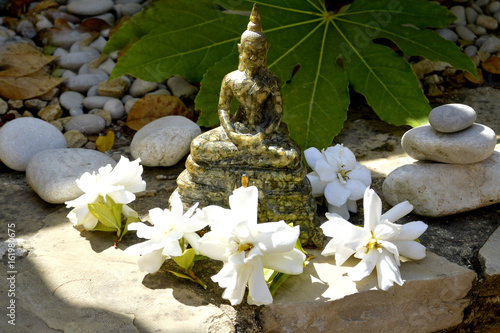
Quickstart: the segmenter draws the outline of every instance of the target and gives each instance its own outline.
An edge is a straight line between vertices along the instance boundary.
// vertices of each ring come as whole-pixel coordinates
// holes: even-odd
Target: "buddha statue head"
[[[239,56],[240,60],[238,68],[241,72],[247,70],[251,73],[255,73],[262,67],[266,67],[267,59],[267,54],[269,47],[266,35],[262,32],[262,27],[260,23],[260,16],[257,4],[254,4],[250,17],[250,21],[247,26],[247,30],[243,32],[240,42],[238,45]]]

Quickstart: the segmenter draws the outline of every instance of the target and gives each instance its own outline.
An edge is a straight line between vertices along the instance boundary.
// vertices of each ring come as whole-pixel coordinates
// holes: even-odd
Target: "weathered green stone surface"
[[[228,206],[228,198],[234,189],[241,186],[242,177],[248,177],[250,185],[255,185],[259,190],[259,222],[264,222],[284,220],[288,223],[301,226],[301,242],[305,245],[322,246],[323,238],[316,212],[316,203],[311,194],[311,186],[307,178],[301,150],[286,132],[286,125],[281,123],[283,112],[280,79],[266,68],[266,62],[269,45],[261,26],[257,6],[254,6],[247,29],[242,35],[238,48],[240,53],[240,63],[238,69],[226,75],[222,83],[219,104],[219,117],[221,126],[202,134],[193,140],[191,147],[191,153],[186,162],[186,170],[177,178],[178,190],[186,209],[197,202],[203,207],[210,205]],[[235,114],[231,117],[230,108],[233,97],[239,102],[239,107]]]

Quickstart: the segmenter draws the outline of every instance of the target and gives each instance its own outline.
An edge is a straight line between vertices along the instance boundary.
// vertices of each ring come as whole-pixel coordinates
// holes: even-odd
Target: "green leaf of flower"
[[[409,64],[389,47],[379,44],[384,39],[392,41],[408,56],[422,56],[434,61],[444,61],[456,68],[476,74],[474,64],[453,43],[446,41],[428,28],[444,27],[454,22],[455,16],[445,8],[427,0],[388,1],[384,0],[355,0],[347,9],[338,13],[328,12],[323,0],[260,0],[259,5],[263,27],[271,46],[268,58],[268,68],[281,78],[283,84],[284,120],[288,124],[291,135],[303,149],[313,146],[320,148],[327,147],[343,127],[349,103],[349,85],[362,94],[381,119],[392,124],[417,126],[426,122],[430,107]],[[201,88],[196,101],[197,108],[203,112],[198,123],[205,126],[213,126],[218,122],[217,107],[221,76],[235,69],[237,58],[236,45],[248,21],[248,15],[226,14],[207,0],[160,0],[136,16],[110,39],[105,51],[123,48],[133,42],[129,50],[118,62],[112,74],[112,78],[127,74],[151,81],[161,81],[173,75],[181,75],[193,82],[201,82]],[[255,0],[227,1],[215,1],[227,9],[249,12]]]
[[[194,264],[195,250],[191,248],[186,250],[185,250],[183,254],[181,256],[173,258],[176,263],[182,268],[186,270],[187,270],[193,267]]]
[[[126,221],[125,224],[125,225],[118,241],[121,241],[123,237],[128,231],[128,227],[130,223],[136,222],[140,222],[140,219],[134,216],[128,216]]]
[[[89,210],[103,225],[114,230],[120,230],[121,226],[121,218],[117,220],[115,214],[113,207],[103,203],[88,203]]]

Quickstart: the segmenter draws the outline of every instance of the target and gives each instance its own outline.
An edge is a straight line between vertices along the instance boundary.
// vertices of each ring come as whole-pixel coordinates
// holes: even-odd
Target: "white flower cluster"
[[[127,224],[125,229],[136,231],[138,237],[148,240],[125,249],[125,253],[139,255],[138,264],[141,270],[151,273],[158,271],[166,259],[182,256],[190,244],[193,252],[224,262],[224,267],[211,279],[224,289],[223,298],[229,300],[232,305],[240,304],[248,287],[247,303],[256,305],[271,304],[273,299],[264,276],[264,267],[286,274],[302,274],[306,255],[296,245],[300,232],[299,226],[291,227],[285,221],[257,223],[258,209],[258,189],[254,186],[237,188],[229,198],[230,209],[214,206],[197,209],[197,204],[184,213],[183,204],[177,191],[171,198],[171,209],[154,208],[149,211],[149,225],[139,222]],[[376,266],[380,289],[386,290],[394,284],[403,284],[399,268],[401,256],[417,260],[425,257],[425,247],[415,241],[426,229],[427,225],[419,221],[401,225],[393,223],[410,212],[414,207],[407,202],[401,203],[382,215],[382,204],[380,198],[369,187],[371,180],[370,171],[358,163],[350,150],[338,144],[321,152],[313,147],[305,151],[306,160],[314,171],[308,175],[315,196],[325,195],[329,206],[328,220],[321,227],[325,235],[332,238],[321,253],[326,256],[335,255],[336,264],[341,265],[352,255],[362,260],[348,274],[353,281],[358,281],[369,275]],[[89,208],[98,200],[108,199],[116,204],[121,204],[125,215],[137,214],[126,205],[135,199],[134,193],[143,191],[146,185],[141,177],[143,169],[138,160],[131,162],[123,157],[114,169],[109,165],[99,169],[98,175],[86,173],[76,182],[85,194],[74,200],[66,203],[68,208],[73,208],[67,217],[76,225],[82,225],[88,230],[94,229],[99,221]],[[365,223],[363,228],[348,223],[349,211],[356,212],[356,200],[363,198]],[[206,227],[210,226],[210,230],[201,237],[196,233]]]

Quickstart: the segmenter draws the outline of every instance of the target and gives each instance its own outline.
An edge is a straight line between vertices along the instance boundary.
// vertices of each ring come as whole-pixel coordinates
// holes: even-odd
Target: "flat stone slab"
[[[376,289],[376,278],[373,274],[359,283],[351,282],[345,273],[357,261],[353,258],[341,267],[335,267],[333,257],[322,257],[319,250],[309,251],[317,257],[306,267],[304,274],[290,277],[277,292],[274,305],[262,307],[242,305],[233,308],[221,296],[223,290],[208,279],[220,269],[220,263],[210,260],[198,262],[195,268],[210,288],[206,291],[192,282],[175,277],[166,270],[175,268],[168,261],[160,271],[154,274],[140,273],[136,262],[137,257],[124,254],[123,249],[138,241],[134,236],[127,236],[117,250],[112,247],[113,237],[99,232],[78,232],[66,218],[69,209],[63,208],[47,216],[42,223],[47,226],[26,240],[31,251],[27,257],[16,261],[16,298],[17,314],[16,329],[28,331],[33,323],[49,332],[57,330],[69,332],[236,332],[237,322],[246,316],[263,332],[304,331],[308,332],[325,331],[357,331],[364,329],[380,331],[407,328],[414,332],[430,332],[459,324],[469,300],[465,298],[475,278],[475,273],[452,263],[430,252],[424,260],[402,263],[401,270],[405,285],[394,287],[385,292]],[[1,320],[0,331],[9,331],[10,326]],[[6,282],[1,282],[0,291],[6,295]],[[7,272],[6,262],[2,260],[1,269]]]
[[[481,296],[500,296],[500,228],[498,228],[490,237],[479,251],[479,259],[483,267],[485,283],[481,291]]]
[[[360,261],[351,257],[342,267],[336,267],[334,257],[322,257],[318,251],[309,251],[317,256],[305,269],[303,274],[290,277],[280,288],[275,296],[274,303],[264,308],[261,315],[263,329],[267,332],[394,332],[431,332],[460,324],[463,317],[463,309],[470,303],[466,297],[476,276],[474,272],[454,264],[431,252],[422,260],[403,263],[400,268],[404,283],[402,287],[397,285],[384,292],[376,288],[377,283],[375,271],[368,277],[357,283],[352,282],[347,275],[349,269]]]

